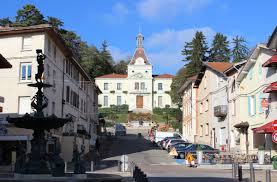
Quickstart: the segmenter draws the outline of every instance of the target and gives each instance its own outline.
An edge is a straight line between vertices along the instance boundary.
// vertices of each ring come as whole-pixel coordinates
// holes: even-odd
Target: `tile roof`
[[[174,76],[175,75],[167,74],[162,74],[160,75],[154,76],[154,78],[173,78]]]
[[[221,73],[222,73],[229,68],[233,66],[233,63],[225,62],[206,62],[205,64],[211,68]]]
[[[113,73],[112,74],[108,74],[97,77],[95,78],[127,78],[127,75],[123,74],[119,74]]]
[[[144,59],[145,64],[149,64],[148,65],[150,64],[147,58],[143,47],[140,47],[136,48],[135,52],[130,62],[130,64],[134,64],[136,60],[136,59],[140,57]]]

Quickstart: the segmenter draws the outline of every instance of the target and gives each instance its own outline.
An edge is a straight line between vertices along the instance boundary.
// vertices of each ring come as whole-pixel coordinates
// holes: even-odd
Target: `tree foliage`
[[[246,42],[244,38],[242,37],[241,37],[238,36],[234,37],[232,42],[234,46],[232,50],[232,58],[234,63],[242,61],[246,59],[249,53],[249,50],[247,46],[246,47]]]
[[[130,61],[126,60],[128,61],[123,60],[119,61],[116,65],[115,64],[113,68],[114,72],[114,73],[121,74],[126,74],[127,72],[127,66],[129,62]]]
[[[4,17],[6,18],[1,18],[0,21],[0,26],[4,26],[3,27],[7,25],[12,25],[12,22],[9,17]]]
[[[216,62],[228,62],[230,61],[230,57],[229,40],[228,42],[227,37],[220,33],[217,33],[215,36],[210,50],[211,52],[209,57],[209,61]]]
[[[23,27],[36,25],[46,23],[46,22],[43,15],[41,13],[35,6],[31,4],[26,4],[28,5],[23,6],[23,8],[18,10],[15,19],[16,19],[14,23],[15,26],[23,26]]]

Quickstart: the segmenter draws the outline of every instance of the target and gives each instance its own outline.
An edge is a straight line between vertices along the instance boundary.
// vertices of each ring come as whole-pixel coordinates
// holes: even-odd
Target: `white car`
[[[168,148],[172,145],[170,144],[174,141],[185,142],[185,140],[181,139],[173,138],[175,139],[170,139],[165,145],[165,149],[168,150]]]

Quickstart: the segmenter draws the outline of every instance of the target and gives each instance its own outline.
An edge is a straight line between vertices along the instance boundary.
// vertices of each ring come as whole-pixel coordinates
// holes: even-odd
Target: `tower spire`
[[[137,48],[142,48],[143,46],[143,42],[144,38],[142,34],[141,33],[141,27],[139,24],[139,32],[136,38],[137,44]]]

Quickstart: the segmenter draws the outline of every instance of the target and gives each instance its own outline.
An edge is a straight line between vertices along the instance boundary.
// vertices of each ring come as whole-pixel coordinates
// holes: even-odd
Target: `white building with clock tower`
[[[168,107],[174,107],[169,94],[171,87],[172,79],[174,76],[169,74],[153,75],[152,70],[152,66],[149,61],[145,53],[143,46],[143,42],[144,38],[140,32],[136,38],[137,42],[137,46],[134,54],[131,60],[128,65],[127,74],[111,74],[105,75],[95,78],[97,84],[102,92],[98,97],[98,101],[101,107],[109,107],[112,105],[120,105],[125,104],[129,105],[129,111],[138,112],[152,112],[153,108],[157,107],[161,108]]]

